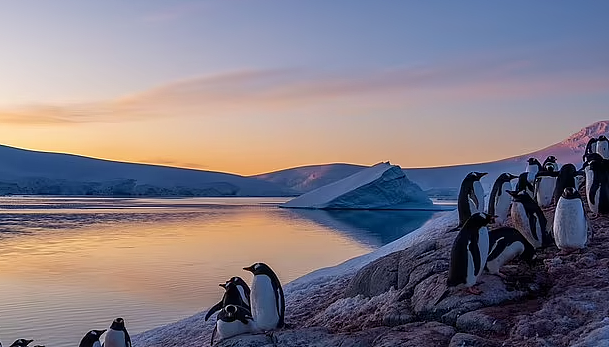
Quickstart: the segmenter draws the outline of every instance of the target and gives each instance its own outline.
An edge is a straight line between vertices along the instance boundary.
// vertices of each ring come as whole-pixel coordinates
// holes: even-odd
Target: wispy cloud
[[[589,66],[554,61],[548,65],[537,59],[509,59],[501,61],[472,61],[452,62],[435,66],[403,67],[365,71],[327,72],[297,69],[242,70],[185,79],[145,91],[108,101],[75,105],[43,106],[26,106],[16,109],[0,110],[0,120],[5,124],[72,124],[96,122],[115,122],[163,117],[208,117],[239,114],[244,115],[271,113],[287,114],[310,107],[329,107],[341,114],[340,108],[354,109],[360,104],[368,109],[383,108],[392,105],[396,107],[405,107],[443,102],[473,102],[493,100],[509,100],[554,97],[603,92],[609,92],[609,69],[603,65]]]

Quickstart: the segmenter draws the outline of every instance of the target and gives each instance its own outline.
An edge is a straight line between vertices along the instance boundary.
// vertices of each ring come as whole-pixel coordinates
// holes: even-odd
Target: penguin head
[[[547,157],[545,161],[546,163],[550,162],[551,163],[556,163],[557,161],[556,157],[551,155]]]
[[[468,179],[472,181],[478,181],[484,176],[488,174],[485,172],[470,172],[466,177],[466,179]]]
[[[597,141],[609,141],[605,135],[602,135],[598,137]]]
[[[226,281],[226,283],[233,283],[236,285],[246,286],[246,284],[244,280],[241,277],[235,276]]]
[[[236,316],[238,310],[236,305],[228,305],[225,307],[224,308],[225,313],[226,311],[227,317],[232,318]]]
[[[537,165],[537,164],[541,165],[537,159],[533,157],[532,157],[527,160],[527,161],[529,165]]]
[[[507,193],[511,196],[513,201],[516,202],[520,202],[527,201],[532,199],[528,193],[524,189],[522,190],[506,190]]]
[[[568,199],[572,199],[579,198],[580,196],[579,192],[573,187],[566,187],[563,192],[562,194],[562,198]]]
[[[106,332],[106,328],[102,330],[91,330],[85,334],[85,335],[81,341],[79,347],[91,347],[93,346],[95,342],[99,341],[100,338],[103,333]]]
[[[253,273],[255,275],[264,274],[268,274],[273,273],[272,269],[267,265],[264,263],[256,263],[248,267],[244,267],[243,270],[249,271]]]
[[[508,182],[516,178],[518,178],[519,177],[510,173],[502,173],[499,177],[499,179],[503,182]]]
[[[119,317],[120,318],[117,318],[113,321],[111,327],[110,325],[110,329],[114,330],[121,331],[125,330],[125,324],[124,319]]]
[[[17,339],[12,343],[10,347],[25,347],[29,345],[30,343],[34,341],[34,340],[21,339]]]
[[[545,170],[550,172],[554,172],[554,170],[555,168],[553,163],[547,163],[544,167]]]
[[[465,223],[463,228],[472,228],[477,229],[481,227],[485,226],[489,224],[494,223],[496,216],[491,215],[483,212],[479,212],[472,214],[472,215]]]
[[[232,282],[227,281],[227,282],[223,284],[219,284],[219,286],[224,288],[226,292],[232,289],[236,289],[236,284]]]

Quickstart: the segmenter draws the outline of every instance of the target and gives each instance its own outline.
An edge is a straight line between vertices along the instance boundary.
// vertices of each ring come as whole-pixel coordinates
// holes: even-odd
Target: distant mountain
[[[334,164],[305,166],[277,171],[260,175],[250,176],[251,177],[274,183],[291,189],[301,194],[311,191],[320,187],[342,179],[352,175],[366,167],[359,165],[336,163]]]
[[[560,163],[572,163],[579,167],[582,161],[582,155],[589,138],[609,134],[609,121],[600,121],[582,129],[563,141],[534,152],[497,161],[483,163],[427,168],[405,168],[404,170],[410,180],[416,183],[423,189],[427,191],[433,196],[454,195],[466,174],[472,171],[482,171],[490,173],[483,180],[487,189],[493,184],[496,177],[505,171],[518,174],[524,171],[526,167],[526,160],[531,157],[535,157],[542,161],[549,155],[554,155]],[[331,164],[299,167],[256,176],[255,177],[291,187],[295,190],[303,193],[346,177],[363,169],[365,166],[346,164]]]
[[[66,154],[33,151],[0,145],[0,194],[43,194],[66,195],[105,195],[138,196],[290,196],[297,195],[294,191],[274,183],[232,174],[152,165],[119,162]]]

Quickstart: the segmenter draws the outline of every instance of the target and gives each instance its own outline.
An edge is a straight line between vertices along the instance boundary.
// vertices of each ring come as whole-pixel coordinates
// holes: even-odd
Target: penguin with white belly
[[[530,184],[534,184],[533,183],[538,172],[543,170],[542,164],[535,158],[529,158],[527,162],[527,166],[526,171],[528,175],[527,174],[527,179]]]
[[[507,191],[512,197],[511,217],[515,228],[520,231],[527,240],[536,248],[544,247],[550,245],[551,239],[547,231],[547,220],[537,202],[525,192]]]
[[[519,256],[529,264],[533,264],[533,257],[535,253],[535,249],[531,243],[523,236],[521,232],[514,228],[508,227],[502,227],[489,231],[489,243],[490,249],[486,265],[487,270],[492,274],[498,275],[499,277],[506,278],[499,270],[506,263]]]
[[[586,190],[587,200],[591,211],[597,214],[609,214],[609,160],[603,158],[598,154],[595,153],[588,156],[588,162],[587,160],[583,167],[586,174]]]
[[[211,340],[211,344],[212,346],[217,332],[220,340],[226,339],[235,336],[256,331],[255,322],[254,322],[250,312],[247,308],[231,304],[222,308],[218,315],[215,328],[212,333]]]
[[[125,326],[124,318],[116,318],[113,322],[110,327],[106,333],[104,342],[103,347],[131,347],[131,340],[128,332]]]
[[[106,332],[106,328],[102,330],[91,330],[85,334],[85,335],[80,342],[79,347],[101,347],[100,338],[103,333]]]
[[[490,195],[487,213],[492,216],[497,216],[495,220],[496,224],[502,225],[507,219],[511,203],[511,196],[504,191],[511,190],[511,180],[518,178],[519,177],[508,173],[503,173],[498,177],[493,185]]]
[[[269,331],[278,328],[284,327],[285,305],[285,300],[283,290],[280,282],[277,276],[269,266],[263,263],[256,263],[248,267],[242,268],[253,273],[254,277],[252,282],[251,295],[251,308],[253,319],[255,320],[257,328],[263,331]]]
[[[519,175],[518,180],[516,184],[515,191],[519,192],[521,191],[525,191],[529,196],[534,197],[534,192],[535,188],[534,187],[528,180],[528,174],[529,173],[525,172]]]
[[[554,171],[554,165],[548,165],[546,170],[539,172],[536,177],[534,186],[535,190],[534,196],[540,207],[546,207],[551,205],[552,203],[554,191],[559,173],[558,171]]]
[[[477,295],[482,293],[475,285],[486,263],[489,250],[489,235],[487,225],[494,222],[494,217],[481,211],[472,215],[461,228],[452,246],[447,283],[448,288],[464,286],[468,292]]]
[[[604,159],[609,159],[609,140],[605,135],[601,135],[598,139],[596,145],[596,153],[600,154]]]
[[[593,137],[591,138],[590,138],[586,146],[584,154],[582,158],[582,161],[586,162],[586,158],[589,154],[596,153],[597,141],[599,140]]]
[[[577,249],[581,249],[585,247],[587,240],[588,225],[584,209],[584,206],[579,193],[572,187],[566,187],[556,206],[553,228],[555,242],[559,249],[567,252]]]
[[[484,211],[484,191],[480,182],[480,179],[488,173],[482,172],[470,172],[462,181],[458,197],[458,205],[457,203],[459,218],[459,226],[462,226],[473,213]]]
[[[229,305],[244,307],[250,311],[250,305],[249,301],[246,302],[241,294],[237,284],[236,284],[230,280],[223,284],[218,284],[225,289],[222,300],[209,309],[205,317],[205,322],[216,312]]]
[[[553,196],[553,200],[556,204],[563,193],[565,188],[570,187],[576,188],[576,182],[575,178],[577,170],[574,165],[569,163],[562,166],[559,172],[555,186]]]

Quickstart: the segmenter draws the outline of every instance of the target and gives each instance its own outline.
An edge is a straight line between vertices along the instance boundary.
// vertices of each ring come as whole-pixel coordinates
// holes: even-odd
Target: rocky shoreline
[[[609,250],[606,246],[609,242],[609,217],[598,217],[590,221],[595,236],[590,240],[586,249],[567,255],[558,255],[558,249],[554,246],[537,252],[535,264],[531,266],[517,260],[505,266],[502,271],[508,276],[504,279],[485,273],[480,280],[481,296],[447,289],[446,282],[451,246],[458,231],[453,230],[457,223],[456,214],[451,214],[455,222],[432,233],[428,238],[402,250],[388,254],[355,271],[336,277],[324,277],[300,290],[296,284],[290,288],[287,300],[286,317],[287,327],[268,336],[263,334],[240,336],[217,343],[218,347],[296,346],[377,347],[402,346],[477,346],[481,347],[506,346],[573,346],[578,347],[609,346]],[[142,334],[134,339],[134,346],[196,346],[209,345],[209,338],[213,325],[209,322],[203,323],[203,313],[175,324]],[[554,207],[544,210],[551,226]]]

